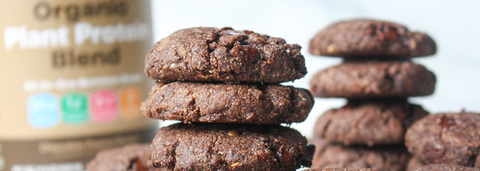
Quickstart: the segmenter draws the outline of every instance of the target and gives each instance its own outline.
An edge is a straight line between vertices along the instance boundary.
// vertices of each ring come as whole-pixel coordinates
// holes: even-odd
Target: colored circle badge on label
[[[117,119],[117,107],[116,92],[111,90],[100,90],[102,91],[98,91],[91,94],[91,108],[92,120],[99,123],[105,123],[113,121]]]
[[[79,93],[70,93],[72,94],[67,94],[63,96],[61,106],[62,104],[62,118],[64,123],[69,124],[78,124],[86,122],[89,119],[88,114],[88,109],[87,96],[83,94]]]
[[[57,97],[51,94],[41,93],[35,94],[30,96],[27,101],[28,119],[31,126],[35,128],[49,128],[54,126],[59,123],[59,114],[58,109],[59,111],[58,101]]]
[[[123,89],[120,93],[120,106],[122,117],[126,119],[132,119],[136,118],[141,115],[140,114],[141,96],[141,92],[139,88],[137,87],[130,87]]]

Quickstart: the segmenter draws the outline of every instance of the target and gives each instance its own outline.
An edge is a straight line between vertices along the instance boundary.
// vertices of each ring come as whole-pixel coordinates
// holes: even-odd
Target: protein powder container
[[[153,120],[147,120],[140,112],[139,107],[148,90],[147,80],[143,73],[144,59],[152,45],[150,0],[16,0],[14,1],[4,1],[0,7],[0,27],[2,31],[0,45],[0,171],[25,171],[29,170],[68,171],[83,170],[85,162],[91,159],[97,151],[137,142],[150,142],[158,127],[157,122]]]

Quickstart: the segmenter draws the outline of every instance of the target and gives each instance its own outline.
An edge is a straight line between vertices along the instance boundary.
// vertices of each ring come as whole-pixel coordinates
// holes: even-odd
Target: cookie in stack
[[[372,171],[372,169],[365,168],[361,169],[356,169],[340,168],[319,168],[315,169],[306,169],[301,171]]]
[[[370,168],[374,170],[390,170],[394,171],[399,170],[403,171],[405,168],[405,164],[410,160],[410,155],[405,147],[401,145],[380,146],[372,147],[361,145],[354,145],[348,146],[330,141],[320,137],[316,137],[309,140],[309,143],[315,144],[316,148],[312,168],[318,168],[335,167],[359,169],[364,168]]]
[[[443,164],[428,164],[430,165],[423,166],[415,170],[416,171],[480,171],[480,169],[478,168],[468,167],[455,165]]]
[[[441,113],[428,116],[414,123],[408,130],[405,136],[405,144],[408,148],[409,152],[413,154],[413,157],[408,165],[408,170],[414,170],[428,164],[436,164],[442,167],[446,165],[457,165],[453,168],[462,166],[468,170],[480,170],[480,114],[476,113],[470,113],[463,111],[459,113]],[[436,168],[432,166],[426,166],[423,168]]]
[[[149,118],[167,120],[176,120],[184,122],[161,128],[152,142],[152,162],[155,167],[177,170],[294,170],[303,166],[310,166],[314,150],[314,146],[307,146],[307,140],[296,130],[279,125],[283,123],[303,122],[308,115],[314,103],[313,95],[307,90],[278,84],[303,77],[306,73],[304,58],[301,54],[299,45],[287,44],[284,39],[258,34],[251,31],[237,31],[230,28],[221,28],[198,27],[179,30],[158,42],[147,56],[145,74],[156,81],[148,97],[142,104],[141,111]]]
[[[436,80],[435,75],[423,66],[412,62],[410,58],[432,55],[436,52],[436,46],[433,40],[426,34],[417,32],[411,32],[405,27],[394,23],[363,19],[337,22],[318,32],[310,42],[309,53],[316,55],[339,57],[343,58],[343,63],[327,68],[315,74],[310,83],[310,89],[315,97],[330,97],[347,98],[348,104],[340,108],[329,110],[318,118],[314,131],[315,136],[338,146],[335,153],[352,154],[359,155],[356,160],[346,161],[349,157],[335,156],[322,156],[325,152],[317,152],[311,168],[331,167],[350,168],[371,168],[375,170],[404,170],[409,157],[404,145],[404,135],[407,129],[412,123],[428,114],[421,106],[409,103],[406,97],[417,96],[425,96],[433,93]],[[395,167],[387,165],[394,159]]]
[[[95,158],[85,165],[88,171],[143,171],[169,171],[166,169],[158,168],[154,168],[151,161],[151,149],[149,144],[130,144],[122,147],[110,149],[106,149],[101,151],[96,154]]]

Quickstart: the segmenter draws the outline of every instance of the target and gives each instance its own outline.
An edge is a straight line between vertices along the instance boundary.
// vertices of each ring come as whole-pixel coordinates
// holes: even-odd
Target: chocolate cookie
[[[412,171],[416,170],[421,167],[426,165],[425,163],[416,157],[412,157],[409,162],[408,162],[406,171]]]
[[[325,139],[346,145],[356,144],[372,146],[376,145],[397,144],[404,144],[404,135],[408,128],[412,123],[428,114],[421,106],[408,103],[406,99],[379,99],[377,100],[349,100],[348,104],[338,109],[331,109],[319,117],[314,128],[314,135],[325,138]]]
[[[122,170],[137,171],[166,171],[168,169],[154,168],[151,161],[151,150],[149,144],[132,144],[120,148],[103,150],[96,154],[95,158],[85,165],[88,171],[118,171]]]
[[[415,171],[480,171],[480,169],[478,168],[467,167],[455,165],[443,164],[429,164],[431,165],[427,165],[419,168]]]
[[[364,168],[360,169],[356,169],[340,168],[319,168],[315,169],[306,169],[301,171],[373,171],[372,169]]]
[[[388,22],[363,19],[350,20],[338,22],[331,25],[317,33],[314,38],[310,41],[309,52],[315,55],[332,56],[348,58],[381,58],[385,59],[394,58],[408,58],[432,55],[436,53],[436,44],[429,36],[424,33],[415,32],[411,32],[404,26]]]
[[[480,114],[468,113],[463,111],[459,114],[449,113],[443,113],[427,116],[414,123],[408,130],[405,137],[406,145],[411,153],[426,163],[440,163],[451,164],[474,167],[480,167],[480,159],[479,155],[480,145]]]
[[[203,82],[207,81],[220,82],[253,82],[276,83],[291,81],[301,78],[307,73],[304,58],[300,52],[301,46],[294,44],[286,44],[285,40],[255,33],[251,31],[237,31],[230,28],[224,28],[220,29],[207,27],[197,27],[179,30],[157,43],[146,57],[146,62],[145,73],[152,79],[164,81],[190,81]]]
[[[480,169],[476,168],[462,166],[446,164],[426,164],[422,161],[416,157],[412,157],[408,163],[406,171],[452,171],[480,171]]]
[[[334,144],[318,137],[309,141],[316,146],[316,151],[313,159],[311,168],[322,168],[326,167],[341,168],[351,168],[355,169],[366,168],[370,168],[374,170],[403,171],[410,157],[410,155],[407,150],[403,145],[383,146],[370,147],[360,146],[345,146],[338,144]]]
[[[313,105],[314,101],[313,97],[309,91],[288,86],[262,84],[248,84],[236,85],[182,82],[173,82],[171,83],[156,83],[149,94],[149,98],[142,104],[141,109],[145,115],[149,118],[168,120],[177,120],[187,122],[241,123],[272,124],[300,122],[304,121],[308,115]]]
[[[287,170],[292,171],[303,166],[310,167],[315,146],[307,146],[307,140],[298,131],[278,125],[261,125],[239,124],[216,124],[204,123],[184,124],[181,123],[161,128],[152,142],[152,161],[154,166],[178,170],[269,170],[282,171]]]
[[[421,65],[415,64],[409,61],[347,61],[342,64],[330,67],[315,74],[310,82],[310,89],[315,97],[341,97],[353,99],[358,98],[371,98],[394,97],[423,96],[434,93],[436,78],[434,74]]]

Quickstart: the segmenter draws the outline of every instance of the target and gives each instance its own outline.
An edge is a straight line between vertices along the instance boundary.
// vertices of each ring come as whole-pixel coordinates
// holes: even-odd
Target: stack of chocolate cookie
[[[314,129],[314,136],[338,147],[334,149],[336,154],[355,155],[359,156],[354,160],[340,156],[326,156],[326,151],[335,146],[329,145],[324,148],[318,148],[312,168],[319,167],[371,168],[375,170],[404,170],[409,157],[404,145],[404,135],[407,129],[412,123],[428,114],[421,106],[408,103],[407,97],[429,95],[433,93],[436,80],[435,75],[423,66],[412,62],[410,58],[432,55],[436,52],[436,46],[433,40],[426,34],[417,32],[410,32],[406,27],[392,23],[380,21],[361,19],[337,22],[318,32],[310,42],[309,52],[315,55],[342,57],[344,62],[339,65],[330,67],[315,74],[309,84],[314,97],[339,97],[348,99],[348,104],[338,109],[331,109],[319,117]]]
[[[307,146],[307,140],[298,131],[279,125],[282,123],[303,122],[308,115],[313,105],[313,97],[308,90],[278,84],[282,82],[292,81],[303,77],[306,73],[304,58],[301,54],[299,45],[286,44],[285,40],[255,33],[251,31],[236,31],[230,28],[221,29],[204,27],[199,27],[180,30],[158,42],[147,56],[145,72],[147,76],[157,81],[149,94],[148,99],[142,104],[141,111],[149,118],[168,120],[177,120],[183,122],[160,129],[152,143],[152,162],[155,167],[182,170],[294,170],[303,166],[310,166],[314,146]]]

